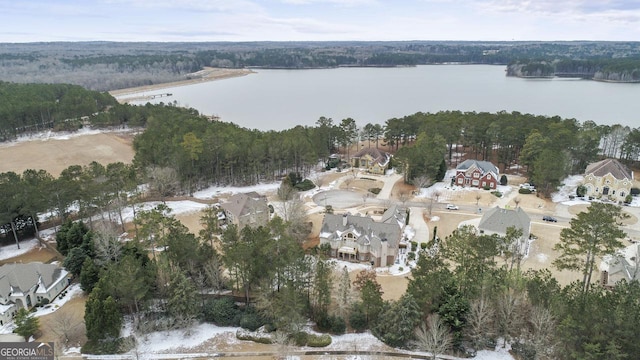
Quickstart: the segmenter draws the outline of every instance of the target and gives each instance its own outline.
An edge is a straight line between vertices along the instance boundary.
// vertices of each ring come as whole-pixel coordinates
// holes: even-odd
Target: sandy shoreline
[[[144,95],[144,92],[155,91],[163,89],[195,84],[198,83],[248,75],[255,72],[249,69],[241,69],[213,68],[208,67],[198,72],[185,75],[188,79],[165,83],[156,84],[123,89],[109,91],[109,94],[116,98],[121,103],[127,103],[133,101],[143,100],[152,98],[150,95]]]

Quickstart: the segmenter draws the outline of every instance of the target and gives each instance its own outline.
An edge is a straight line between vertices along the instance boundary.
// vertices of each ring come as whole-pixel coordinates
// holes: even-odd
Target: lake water
[[[591,120],[604,125],[620,124],[635,127],[640,126],[640,84],[609,83],[574,79],[526,79],[505,77],[505,66],[477,65],[425,65],[416,67],[394,68],[350,68],[299,70],[259,70],[247,76],[159,90],[145,94],[173,93],[172,97],[156,98],[152,103],[177,101],[178,105],[191,107],[206,115],[219,115],[223,121],[233,122],[244,127],[265,130],[281,130],[300,125],[313,125],[320,116],[332,118],[336,124],[345,118],[352,117],[360,127],[370,122],[383,124],[388,119],[420,112],[434,112],[448,110],[497,112],[501,110],[576,119],[581,122]]]

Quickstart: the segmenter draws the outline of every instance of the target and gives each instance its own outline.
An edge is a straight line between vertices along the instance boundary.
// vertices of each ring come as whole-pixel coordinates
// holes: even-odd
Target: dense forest
[[[614,157],[634,166],[640,159],[640,129],[513,112],[485,113],[451,111],[415,114],[389,119],[383,124],[357,124],[354,119],[319,118],[314,126],[262,132],[208,119],[196,111],[164,104],[140,106],[120,105],[87,91],[76,104],[78,113],[64,114],[77,126],[145,128],[134,140],[136,155],[132,164],[115,163],[68,167],[56,178],[41,170],[0,174],[0,221],[6,242],[38,232],[38,214],[52,214],[63,224],[56,234],[57,249],[64,255],[64,266],[77,277],[88,297],[84,316],[88,341],[82,350],[88,353],[113,353],[137,349],[136,339],[158,329],[189,329],[197,320],[254,330],[262,326],[272,334],[268,339],[239,333],[246,340],[325,347],[332,338],[303,331],[310,318],[318,331],[337,334],[368,329],[389,346],[439,353],[464,354],[469,347],[480,349],[509,344],[522,359],[627,359],[640,353],[635,335],[640,312],[640,283],[622,283],[610,291],[590,282],[596,258],[622,247],[621,209],[613,204],[593,203],[587,212],[577,215],[562,232],[556,269],[584,273],[585,279],[562,288],[548,271],[521,271],[522,256],[511,246],[518,233],[513,228],[503,237],[478,233],[464,226],[445,239],[433,238],[424,249],[412,244],[411,256],[418,260],[406,293],[398,301],[384,301],[374,272],[361,272],[353,283],[344,269],[337,269],[327,260],[326,248],[304,248],[308,232],[303,204],[287,187],[293,177],[304,178],[338,152],[349,158],[349,150],[356,141],[371,147],[387,144],[396,154],[391,164],[410,182],[437,178],[443,163],[455,167],[455,153],[466,153],[467,157],[494,161],[503,169],[520,166],[546,197],[570,174],[581,173],[587,164],[602,157]],[[150,210],[137,210],[129,241],[121,242],[123,210],[150,197],[161,200],[216,184],[250,185],[259,181],[282,181],[281,201],[289,208],[287,219],[275,216],[267,226],[255,228],[219,227],[216,207],[210,207],[201,216],[202,232],[192,235],[164,203]],[[43,104],[20,105],[20,97],[8,111],[6,119],[17,119],[32,108],[42,109]],[[121,339],[120,330],[125,320],[133,324],[131,336]],[[232,289],[237,299],[209,295]],[[59,105],[56,96],[53,90],[42,102]],[[101,101],[108,105],[94,109],[81,104]],[[13,120],[6,128],[16,128]]]
[[[568,59],[546,60],[520,60],[510,63],[507,67],[507,76],[532,77],[569,77],[590,79],[602,81],[623,82],[640,82],[640,58],[600,58],[585,60]]]
[[[250,67],[299,69],[350,66],[409,66],[425,64],[464,63],[506,65],[517,60],[542,59],[549,62],[559,60],[637,59],[640,54],[640,42],[474,42],[434,41],[391,42],[271,42],[217,43],[123,43],[101,42],[18,43],[0,44],[0,80],[21,83],[67,83],[80,85],[88,89],[103,91],[181,80],[204,67],[242,68]],[[605,71],[600,76],[604,79],[616,80],[613,74],[625,71],[631,74],[634,69],[624,62],[617,62],[617,68],[610,73]]]

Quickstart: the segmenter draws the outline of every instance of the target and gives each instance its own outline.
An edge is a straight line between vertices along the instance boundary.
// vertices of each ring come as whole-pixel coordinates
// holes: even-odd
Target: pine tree
[[[15,323],[16,327],[14,332],[22,336],[27,340],[39,330],[39,320],[34,315],[24,308],[20,308],[17,313],[15,317]]]
[[[617,205],[593,202],[586,212],[581,212],[570,221],[570,227],[562,230],[560,236],[560,242],[554,246],[554,250],[561,254],[553,263],[558,270],[566,270],[581,271],[583,275],[582,283],[583,293],[588,292],[596,260],[607,254],[611,254],[624,246],[619,240],[625,237],[625,233],[620,228],[619,221],[627,217]]]
[[[167,307],[170,315],[174,318],[177,327],[188,327],[200,312],[200,309],[197,289],[191,281],[187,279],[183,272],[178,272],[174,274],[169,287],[169,298],[167,303]]]

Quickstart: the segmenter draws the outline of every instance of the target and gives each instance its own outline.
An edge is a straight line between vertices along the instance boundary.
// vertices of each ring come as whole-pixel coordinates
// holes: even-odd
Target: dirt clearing
[[[87,165],[94,161],[106,166],[107,164],[116,162],[131,163],[135,154],[132,147],[133,135],[129,133],[107,132],[62,138],[62,136],[44,140],[40,139],[10,143],[0,145],[0,156],[3,160],[0,166],[0,172],[8,172],[12,171],[20,174],[27,169],[45,170],[55,177],[59,176],[62,171],[72,165]]]

